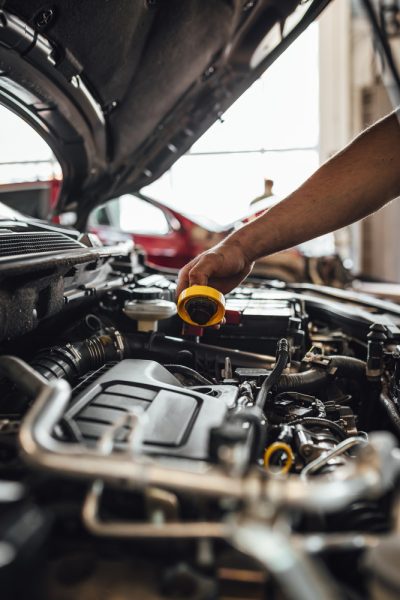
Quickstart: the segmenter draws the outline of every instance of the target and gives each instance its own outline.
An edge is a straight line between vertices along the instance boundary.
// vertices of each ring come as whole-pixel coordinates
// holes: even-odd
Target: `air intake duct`
[[[116,329],[108,329],[104,334],[94,336],[79,342],[68,344],[64,346],[55,346],[41,352],[33,361],[32,367],[48,380],[62,378],[72,383],[90,371],[95,370],[109,362],[119,362],[125,357],[126,349],[124,338]]]

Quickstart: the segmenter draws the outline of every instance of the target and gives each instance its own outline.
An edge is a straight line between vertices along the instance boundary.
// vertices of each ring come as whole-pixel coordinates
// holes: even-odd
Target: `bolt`
[[[202,76],[202,81],[206,81],[207,80],[214,74],[216,70],[215,66],[211,65],[205,70]]]
[[[244,5],[242,9],[243,12],[245,12],[252,9],[256,3],[256,0],[248,0]]]
[[[46,28],[50,25],[54,18],[55,13],[54,8],[48,7],[37,14],[34,20],[35,25],[39,30],[43,30]]]
[[[304,444],[303,445],[301,449],[304,456],[307,457],[312,453],[312,447],[308,445]]]

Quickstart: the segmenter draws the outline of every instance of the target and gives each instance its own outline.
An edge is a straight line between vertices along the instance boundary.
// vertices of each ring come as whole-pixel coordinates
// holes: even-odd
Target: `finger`
[[[217,262],[214,255],[205,255],[200,258],[197,263],[193,266],[189,272],[189,279],[190,285],[207,285],[209,279],[215,272],[217,267],[216,262]]]
[[[220,330],[218,329],[222,328],[220,327],[226,324],[226,320],[225,317],[224,317],[221,322],[211,327],[214,329]]]
[[[176,292],[176,298],[178,298],[182,291],[188,287],[189,285],[189,272],[192,267],[192,263],[189,263],[183,267],[180,271],[178,275],[177,287]]]
[[[207,286],[208,282],[208,277],[204,272],[200,271],[195,271],[191,270],[189,274],[189,282],[190,286],[196,285],[203,286]]]

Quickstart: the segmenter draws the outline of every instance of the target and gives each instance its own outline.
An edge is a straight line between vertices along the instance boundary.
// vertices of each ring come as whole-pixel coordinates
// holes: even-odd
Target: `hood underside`
[[[330,0],[313,0],[299,7],[299,0],[84,0],[54,0],[50,5],[38,0],[0,0],[0,102],[17,112],[33,125],[51,145],[63,169],[64,183],[58,210],[78,209],[82,221],[94,205],[123,192],[137,190],[157,178],[176,161],[213,122],[244,92],[307,25],[316,18]]]

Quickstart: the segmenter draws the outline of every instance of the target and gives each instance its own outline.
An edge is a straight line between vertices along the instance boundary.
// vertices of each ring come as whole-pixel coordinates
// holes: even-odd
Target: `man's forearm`
[[[352,223],[377,210],[386,203],[400,194],[400,129],[396,115],[392,114],[377,123],[358,137],[342,151],[327,162],[299,188],[284,200],[272,208],[260,217],[231,236],[232,241],[239,242],[250,260],[279,251]]]

